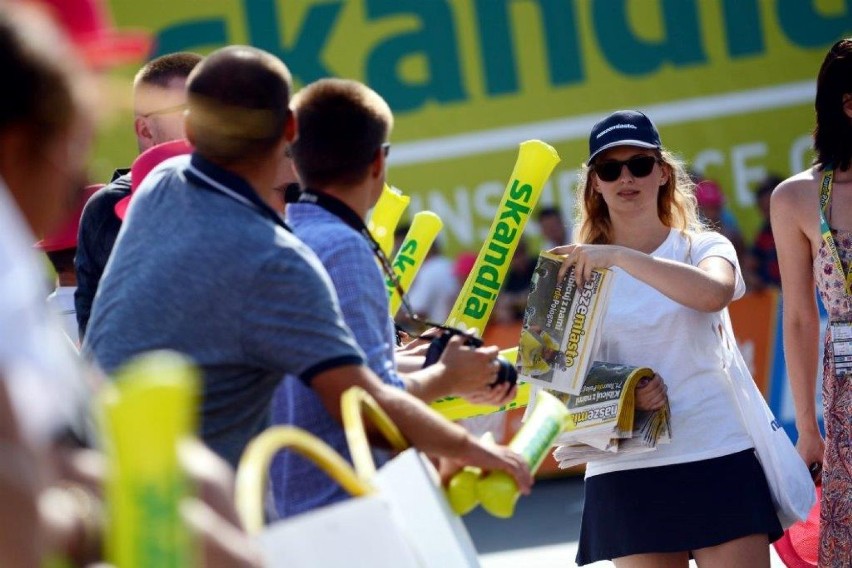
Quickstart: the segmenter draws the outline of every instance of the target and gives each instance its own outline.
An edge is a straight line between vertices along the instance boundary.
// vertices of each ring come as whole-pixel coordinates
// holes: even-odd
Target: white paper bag
[[[391,504],[381,496],[379,494],[353,498],[347,501],[328,506],[271,524],[258,537],[266,568],[335,567],[368,568],[418,568],[423,565],[417,561],[416,554],[399,528]]]
[[[460,517],[453,513],[440,486],[440,480],[434,468],[418,450],[410,447],[380,468],[374,480],[374,485],[379,489],[379,493],[389,502],[396,515],[398,524],[405,533],[410,544],[414,547],[423,567],[437,568],[478,567],[479,563],[476,550],[467,530]]]
[[[417,554],[418,560],[424,568],[463,568],[479,566],[476,550],[461,519],[452,512],[441,487],[439,477],[431,463],[415,448],[408,448],[404,437],[371,396],[359,387],[352,387],[343,394],[341,402],[344,428],[356,472],[361,480],[377,488],[380,495],[390,503],[396,517],[398,525]],[[368,416],[399,454],[376,471],[366,434],[362,415]]]
[[[408,539],[408,531],[400,524],[394,501],[382,494],[382,490],[359,479],[350,465],[325,443],[306,432],[291,426],[277,426],[268,429],[252,440],[242,457],[236,479],[236,503],[238,512],[246,529],[257,538],[267,568],[361,567],[366,568],[412,568],[424,566]],[[313,462],[351,494],[353,498],[264,526],[263,506],[270,464],[274,454],[286,448],[296,451]]]

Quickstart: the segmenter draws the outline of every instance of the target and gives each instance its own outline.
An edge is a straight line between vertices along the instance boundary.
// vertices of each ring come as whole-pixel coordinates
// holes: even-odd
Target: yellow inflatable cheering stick
[[[109,564],[123,568],[179,568],[194,565],[193,543],[179,513],[180,500],[190,491],[186,477],[178,463],[178,443],[195,433],[200,380],[198,371],[187,358],[174,352],[159,351],[143,355],[133,360],[119,371],[114,382],[103,387],[98,400],[105,449],[108,461],[108,477],[105,490],[108,519],[106,542],[106,558]]]
[[[530,140],[521,143],[516,163],[486,240],[446,322],[450,326],[477,330],[483,332],[494,306],[494,302],[507,274],[510,262],[519,242],[527,221],[541,194],[544,184],[560,159],[555,149],[546,143],[536,140]],[[530,389],[528,384],[520,383],[515,400],[503,407],[474,405],[458,397],[449,397],[433,402],[431,406],[453,421],[527,405]],[[515,347],[512,351],[512,358],[518,352]],[[508,353],[500,353],[508,358]]]
[[[367,224],[370,233],[380,246],[386,256],[391,256],[394,242],[394,232],[404,211],[409,205],[410,197],[403,195],[400,190],[385,184],[383,191],[373,210],[372,214]]]
[[[510,263],[530,215],[538,201],[544,184],[560,159],[555,149],[546,143],[536,140],[521,142],[517,160],[509,182],[504,193],[486,240],[446,322],[448,326],[479,330],[482,334],[493,309],[495,300],[508,271]]]
[[[430,211],[422,211],[415,214],[410,228],[403,242],[392,263],[393,270],[403,292],[407,292],[414,278],[422,265],[429,250],[443,226],[443,222],[438,215]],[[390,316],[395,316],[401,305],[402,300],[395,285],[388,279],[386,285],[389,294]]]

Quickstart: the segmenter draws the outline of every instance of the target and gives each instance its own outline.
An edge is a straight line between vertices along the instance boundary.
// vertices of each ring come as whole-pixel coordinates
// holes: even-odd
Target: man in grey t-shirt
[[[533,482],[522,457],[503,446],[486,447],[462,428],[447,421],[405,391],[383,384],[362,362],[362,356],[343,321],[328,276],[312,252],[293,236],[270,206],[283,175],[285,147],[295,137],[295,123],[288,107],[291,77],[281,61],[264,51],[233,45],[214,52],[195,68],[188,81],[187,136],[196,149],[191,158],[172,158],[153,171],[139,189],[118,238],[95,301],[86,347],[109,373],[133,356],[150,349],[173,348],[197,360],[204,373],[202,437],[213,449],[235,466],[249,440],[265,426],[272,391],[285,374],[296,375],[316,392],[327,412],[340,419],[339,396],[350,386],[361,386],[377,400],[412,444],[426,452],[490,469],[504,469],[513,475],[524,493]]]

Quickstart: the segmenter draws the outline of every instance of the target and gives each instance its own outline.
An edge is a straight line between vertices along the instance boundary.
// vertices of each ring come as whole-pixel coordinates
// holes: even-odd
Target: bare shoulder
[[[815,166],[807,170],[800,172],[786,179],[777,186],[771,195],[771,207],[787,210],[792,213],[803,208],[807,211],[813,210],[812,203],[815,208],[818,200],[819,173]]]

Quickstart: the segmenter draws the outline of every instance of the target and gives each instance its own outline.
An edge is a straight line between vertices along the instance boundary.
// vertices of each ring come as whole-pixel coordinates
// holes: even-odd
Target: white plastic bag
[[[425,568],[471,568],[479,566],[476,550],[462,520],[452,512],[441,487],[438,475],[431,463],[415,448],[406,448],[407,443],[399,431],[368,393],[358,387],[352,387],[342,395],[342,413],[344,428],[356,471],[361,480],[377,488],[380,495],[388,501],[396,516],[397,523],[416,553],[419,563]],[[376,471],[364,427],[362,412],[369,416],[394,448],[402,451]]]
[[[727,343],[724,347],[728,355],[726,359],[728,373],[745,426],[754,443],[757,456],[761,464],[769,486],[772,498],[780,523],[785,530],[797,521],[806,519],[816,499],[815,487],[807,467],[801,458],[784,430],[779,424],[756,385],[735,341],[728,310],[722,311],[722,324]]]
[[[380,488],[362,483],[346,461],[324,443],[300,429],[287,426],[276,426],[265,431],[254,439],[246,450],[237,473],[236,499],[238,512],[247,530],[257,538],[266,568],[311,568],[321,566],[342,566],[360,568],[422,568],[419,555],[409,538],[409,533],[401,525],[393,503]],[[313,461],[351,494],[354,498],[263,526],[263,504],[269,465],[275,453],[286,448],[294,450]]]

